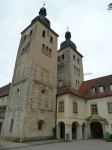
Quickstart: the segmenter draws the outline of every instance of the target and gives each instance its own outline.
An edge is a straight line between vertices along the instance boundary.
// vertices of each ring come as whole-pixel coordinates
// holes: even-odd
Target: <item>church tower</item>
[[[9,98],[6,111],[4,124],[2,129],[7,129],[6,138],[10,140],[26,141],[30,140],[47,139],[53,136],[52,130],[55,125],[55,117],[56,101],[55,97],[57,90],[57,40],[58,34],[53,31],[50,27],[50,21],[46,18],[47,12],[46,14],[46,10],[43,6],[39,12],[39,16],[33,19],[30,25],[26,29],[21,32],[21,38],[17,55],[14,72],[11,86],[9,96]]]
[[[80,87],[83,80],[84,80],[83,75],[83,68],[82,57],[83,57],[77,50],[77,48],[75,44],[70,40],[71,36],[71,34],[68,30],[65,34],[66,41],[65,39],[65,41],[61,43],[60,48],[60,50],[58,50],[58,58],[57,75],[57,84],[58,88],[59,88],[63,87],[68,86],[73,89],[78,90],[79,90]]]

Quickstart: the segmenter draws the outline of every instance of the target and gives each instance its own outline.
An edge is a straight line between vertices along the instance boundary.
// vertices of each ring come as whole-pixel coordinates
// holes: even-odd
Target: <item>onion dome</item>
[[[50,21],[46,18],[47,14],[46,9],[43,7],[42,7],[39,12],[39,16],[35,17],[31,22],[32,24],[35,20],[39,19],[43,22],[49,27],[50,27]]]
[[[77,48],[75,44],[70,40],[71,36],[71,32],[67,31],[65,34],[66,41],[65,39],[65,41],[61,43],[60,48],[61,49],[65,48],[65,47],[70,45],[71,46],[76,50],[77,50]]]

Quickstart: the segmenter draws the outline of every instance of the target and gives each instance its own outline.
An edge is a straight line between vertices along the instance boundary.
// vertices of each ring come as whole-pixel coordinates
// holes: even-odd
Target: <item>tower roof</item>
[[[49,27],[50,27],[50,21],[46,18],[47,14],[46,9],[43,7],[42,7],[39,12],[39,16],[35,17],[31,22],[32,23],[38,19],[39,19],[43,22]]]
[[[75,44],[70,40],[71,36],[71,32],[67,31],[65,34],[66,41],[65,39],[65,41],[61,43],[60,48],[61,49],[65,48],[65,47],[70,45],[71,46],[76,50],[77,50],[77,48]]]

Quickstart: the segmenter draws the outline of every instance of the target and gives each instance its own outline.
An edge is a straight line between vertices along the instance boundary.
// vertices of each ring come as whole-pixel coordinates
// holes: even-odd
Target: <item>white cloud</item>
[[[51,28],[59,34],[58,47],[59,50],[60,44],[66,38],[64,38],[67,27],[69,24],[69,30],[72,35],[72,40],[77,46],[77,50],[84,56],[83,60],[84,68],[84,72],[92,72],[92,75],[85,76],[85,80],[112,74],[111,68],[112,64],[111,58],[112,56],[111,48],[112,46],[111,38],[112,28],[112,12],[107,11],[107,5],[111,2],[108,0],[104,1],[98,0],[69,0],[59,0],[61,1],[53,0],[47,0],[46,3],[47,14],[47,18],[51,21]],[[11,82],[15,63],[18,48],[21,35],[20,36],[20,32],[26,28],[31,22],[31,20],[37,16],[39,11],[43,4],[43,3],[38,0],[15,0],[17,1],[11,0],[4,0],[0,2],[1,7],[0,12],[0,27],[1,31],[0,38],[1,44],[0,53],[1,51],[0,60],[0,71],[1,69],[0,77],[1,81],[0,83],[0,87],[5,85]]]

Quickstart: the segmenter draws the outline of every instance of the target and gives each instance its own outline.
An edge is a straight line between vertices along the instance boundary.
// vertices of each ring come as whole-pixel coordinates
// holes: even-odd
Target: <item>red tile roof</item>
[[[9,92],[11,84],[10,82],[9,84],[4,86],[0,88],[0,97],[1,97],[9,95]]]
[[[82,96],[79,91],[69,88],[71,87],[65,86],[67,87],[58,88],[57,91],[57,95],[62,95],[63,94],[70,93],[80,97],[82,97]]]
[[[90,80],[87,81],[83,81],[79,90],[79,91],[71,89],[71,88],[67,86],[67,87],[58,88],[57,91],[57,95],[65,94],[66,93],[70,93],[80,97],[82,97],[86,99],[97,98],[101,97],[112,96],[112,91],[110,91],[110,84],[112,84],[112,75],[107,75],[109,76],[106,76]],[[104,88],[104,93],[99,93],[99,86],[103,86]],[[92,87],[96,88],[96,92],[95,94],[91,94],[91,89]],[[85,91],[87,91],[87,94],[84,94]]]

